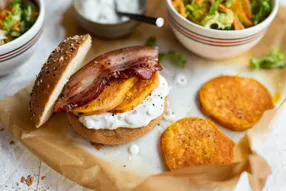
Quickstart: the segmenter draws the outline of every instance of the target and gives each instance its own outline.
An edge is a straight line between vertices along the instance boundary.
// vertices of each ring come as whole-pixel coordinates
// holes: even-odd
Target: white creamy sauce
[[[187,84],[187,78],[184,74],[180,73],[175,76],[175,80],[176,84],[181,85],[182,86]]]
[[[120,127],[129,128],[139,128],[147,125],[154,119],[158,117],[163,114],[165,105],[165,99],[169,92],[168,85],[166,79],[162,76],[160,76],[159,79],[160,80],[159,85],[156,89],[154,89],[150,96],[148,96],[145,100],[132,110],[122,113],[115,114],[110,112],[103,113],[98,115],[87,116],[83,116],[79,117],[79,121],[88,129],[108,129],[112,130]]]
[[[109,24],[113,24],[127,21],[130,19],[127,17],[121,16],[116,13],[116,9],[115,4],[116,1],[118,11],[130,13],[140,14],[141,12],[140,7],[139,0],[77,0],[75,4],[77,9],[81,15],[90,20],[98,23]]]
[[[139,153],[140,151],[140,147],[136,144],[132,144],[129,148],[128,150],[130,154],[135,155]]]

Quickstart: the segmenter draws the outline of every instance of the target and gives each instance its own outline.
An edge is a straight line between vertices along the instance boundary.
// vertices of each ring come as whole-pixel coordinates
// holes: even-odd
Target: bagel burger
[[[165,78],[158,73],[163,69],[159,64],[158,55],[159,53],[157,47],[145,46],[137,46],[119,49],[107,53],[97,57],[83,67],[83,60],[91,45],[91,39],[89,35],[82,35],[69,38],[63,41],[56,50],[52,53],[43,67],[35,82],[31,95],[30,108],[30,116],[36,127],[39,127],[45,123],[54,112],[66,112],[71,126],[82,136],[93,142],[104,144],[122,144],[136,139],[144,135],[152,129],[159,123],[167,109],[167,98],[169,91],[167,82]]]

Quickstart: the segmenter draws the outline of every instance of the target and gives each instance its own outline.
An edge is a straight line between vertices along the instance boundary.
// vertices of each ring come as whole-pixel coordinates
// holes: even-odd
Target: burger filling
[[[112,130],[120,127],[129,128],[138,128],[146,126],[153,120],[161,116],[164,112],[165,104],[165,100],[169,92],[168,84],[165,78],[160,75],[159,78],[159,83],[158,85],[147,98],[132,110],[126,112],[120,113],[107,112],[96,115],[84,116],[79,116],[79,120],[86,128],[91,129],[107,129]]]

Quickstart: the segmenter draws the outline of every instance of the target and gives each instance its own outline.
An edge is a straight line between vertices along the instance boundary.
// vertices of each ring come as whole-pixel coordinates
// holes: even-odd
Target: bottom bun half
[[[98,143],[112,145],[117,144],[121,144],[129,142],[139,138],[143,136],[155,127],[162,119],[167,110],[167,97],[165,100],[165,106],[164,111],[162,115],[154,119],[146,126],[138,128],[127,128],[121,127],[113,130],[103,129],[89,129],[84,126],[78,119],[78,116],[74,115],[73,113],[69,113],[67,114],[70,125],[82,136],[88,139],[93,142]]]

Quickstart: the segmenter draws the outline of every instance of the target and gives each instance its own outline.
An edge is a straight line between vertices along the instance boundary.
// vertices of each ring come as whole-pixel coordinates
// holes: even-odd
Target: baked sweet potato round
[[[261,117],[265,111],[274,108],[271,95],[269,92],[262,84],[255,80],[250,78],[244,78],[236,76],[220,76],[211,80],[204,84],[200,90],[199,94],[202,112],[203,112],[223,126],[229,129],[237,131],[245,130],[252,127]]]
[[[209,120],[204,120],[199,118],[187,117],[189,118],[184,118],[170,125],[161,136],[161,146],[166,164],[169,169],[172,170],[183,168],[190,167],[197,165],[212,164],[228,164],[232,162],[234,157],[234,153],[233,153],[235,144],[232,140],[225,135],[219,129],[213,122]]]

